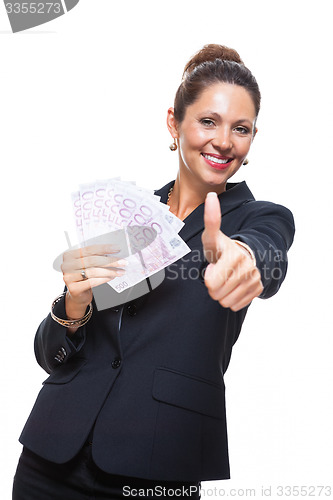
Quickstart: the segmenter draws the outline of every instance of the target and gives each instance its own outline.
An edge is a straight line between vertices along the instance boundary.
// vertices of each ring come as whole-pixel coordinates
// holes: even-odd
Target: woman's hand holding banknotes
[[[121,250],[114,245],[106,244],[94,245],[68,251],[63,254],[63,262],[61,268],[63,274],[63,278],[67,288],[67,292],[65,300],[66,314],[68,319],[78,319],[84,316],[85,312],[93,297],[92,288],[108,282],[116,277],[121,276],[125,273],[126,260],[117,258],[117,254]],[[75,333],[77,328],[71,328],[69,333]]]

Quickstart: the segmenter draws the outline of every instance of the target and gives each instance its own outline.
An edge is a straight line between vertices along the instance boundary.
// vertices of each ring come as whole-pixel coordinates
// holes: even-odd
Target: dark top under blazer
[[[66,329],[52,320],[49,314],[41,324],[35,337],[35,351],[38,362],[50,375],[45,381],[20,438],[21,443],[43,458],[58,463],[69,461],[80,450],[94,425],[92,453],[96,464],[107,473],[151,479],[188,481],[229,479],[229,468],[223,375],[227,368],[233,345],[238,337],[248,307],[235,312],[211,299],[202,278],[202,270],[207,264],[203,257],[201,237],[204,226],[203,219],[204,204],[200,204],[184,221],[185,225],[179,233],[193,251],[167,268],[164,281],[152,291],[130,303],[100,311],[95,310],[89,323],[80,329],[71,341],[66,335]],[[226,192],[219,195],[222,212],[222,229],[225,234],[248,244],[255,253],[264,288],[261,298],[267,298],[277,292],[285,276],[287,265],[286,253],[293,240],[294,224],[291,212],[284,207],[270,202],[255,201],[246,183],[228,184]],[[172,181],[157,192],[165,204]],[[57,314],[65,314],[63,301],[57,307]]]

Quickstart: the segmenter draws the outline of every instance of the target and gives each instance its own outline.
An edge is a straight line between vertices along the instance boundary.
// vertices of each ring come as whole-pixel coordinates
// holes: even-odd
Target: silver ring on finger
[[[82,270],[81,272],[82,280],[87,280],[88,278],[85,272],[85,270]]]

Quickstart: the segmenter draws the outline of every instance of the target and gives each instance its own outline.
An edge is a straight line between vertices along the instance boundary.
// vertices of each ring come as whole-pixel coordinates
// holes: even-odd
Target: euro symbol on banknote
[[[145,263],[141,253],[146,247],[150,245],[157,235],[156,231],[150,227],[142,226],[131,226],[104,234],[91,238],[83,243],[84,246],[111,244],[121,249],[115,254],[117,259],[124,259],[132,255],[139,255],[143,271],[145,267]],[[125,289],[119,293],[114,290],[107,284],[101,285],[92,289],[96,306],[98,311],[118,306],[140,297],[150,292],[163,282],[165,275],[164,269],[160,269],[159,271],[127,289]],[[63,259],[63,252],[54,260],[53,265],[54,269],[61,272],[61,266]],[[69,241],[71,251],[79,248],[79,245],[71,246]],[[145,232],[149,230],[149,241],[146,237]]]
[[[4,0],[5,6],[13,33],[18,32],[32,28],[48,22],[63,15],[75,7],[79,2],[79,0],[57,0],[49,1],[41,0],[37,1],[15,0]]]

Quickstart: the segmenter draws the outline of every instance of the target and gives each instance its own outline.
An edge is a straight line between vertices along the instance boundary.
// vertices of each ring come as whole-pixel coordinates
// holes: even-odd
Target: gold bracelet
[[[64,292],[56,298],[53,302],[51,308],[51,315],[52,319],[61,325],[68,328],[75,327],[80,327],[86,324],[90,319],[92,315],[93,310],[92,303],[89,304],[89,309],[87,313],[81,318],[73,320],[67,320],[60,318],[57,317],[53,312],[53,310],[55,306],[66,294],[66,292]]]
[[[248,245],[241,241],[237,240],[233,240],[234,242],[245,249],[249,254],[252,260],[254,265],[256,266],[256,259],[253,251]]]

